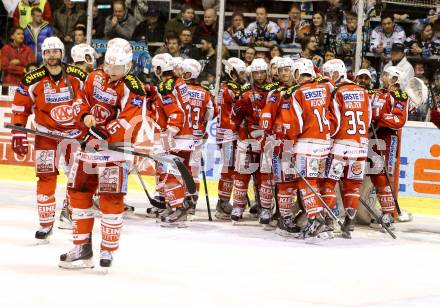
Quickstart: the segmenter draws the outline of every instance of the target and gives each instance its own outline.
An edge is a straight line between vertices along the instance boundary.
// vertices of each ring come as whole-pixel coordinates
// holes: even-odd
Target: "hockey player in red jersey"
[[[270,92],[267,98],[267,102],[261,113],[260,124],[260,128],[265,131],[265,144],[270,144],[275,137],[278,143],[276,144],[273,157],[273,171],[278,193],[276,195],[279,208],[279,212],[280,216],[277,223],[276,233],[285,236],[291,235],[296,236],[299,234],[301,229],[296,225],[293,216],[292,206],[296,201],[297,182],[298,178],[293,172],[285,172],[285,169],[291,169],[291,163],[294,163],[294,157],[290,154],[290,159],[282,160],[284,148],[287,151],[292,149],[293,141],[288,138],[291,134],[287,131],[299,131],[299,127],[298,120],[292,117],[294,112],[292,109],[292,94],[298,86],[295,83],[294,72],[299,61],[293,61],[289,58],[279,58],[275,64],[277,71],[276,73],[279,79],[279,83],[278,87]],[[270,148],[264,146],[265,154],[270,154]]]
[[[376,132],[379,142],[371,141],[373,145],[372,149],[376,153],[372,158],[374,165],[370,177],[373,184],[376,188],[376,192],[383,212],[382,220],[387,226],[391,226],[394,219],[393,215],[395,211],[395,203],[392,191],[393,188],[388,182],[385,170],[389,175],[392,186],[394,181],[395,168],[398,163],[401,141],[401,130],[407,121],[408,113],[408,96],[400,87],[401,78],[403,74],[399,67],[391,66],[385,69],[381,77],[383,88],[377,91],[372,97],[372,129],[376,129]],[[382,154],[385,161],[385,165],[383,165],[381,156]]]
[[[42,50],[44,62],[43,66],[26,74],[22,82],[17,89],[12,107],[12,125],[26,126],[30,114],[35,113],[35,126],[38,131],[55,134],[67,138],[76,138],[81,137],[82,132],[75,127],[72,105],[77,98],[81,90],[83,78],[72,67],[67,66],[67,74],[61,64],[61,60],[64,56],[64,45],[57,37],[51,37],[45,39],[42,45]],[[40,136],[35,136],[35,168],[38,179],[37,186],[37,199],[40,228],[35,234],[35,238],[41,243],[47,243],[53,228],[56,203],[55,194],[60,156],[64,156],[68,165],[73,148],[72,144],[66,146],[66,142],[62,142]],[[26,133],[12,129],[12,148],[15,153],[20,156],[26,155],[28,151],[28,143]]]
[[[75,155],[75,162],[69,175],[68,186],[68,192],[72,210],[74,248],[67,253],[61,255],[59,266],[63,268],[76,268],[93,267],[93,255],[91,235],[94,222],[94,211],[92,207],[92,197],[96,192],[99,196],[99,206],[102,213],[101,226],[100,266],[106,268],[111,266],[113,258],[113,252],[118,249],[120,233],[122,228],[124,205],[124,196],[127,192],[128,175],[133,156],[127,155],[107,149],[106,145],[125,149],[133,147],[138,132],[141,126],[145,107],[145,93],[143,85],[136,77],[130,74],[133,53],[130,44],[124,39],[116,38],[109,41],[105,57],[103,70],[94,71],[88,76],[84,87],[82,103],[76,104],[74,108],[75,117],[79,125],[89,128],[89,132],[84,141],[83,149]]]
[[[202,69],[201,65],[197,60],[191,59],[184,59],[180,65],[182,72],[182,76],[186,83],[188,88],[188,100],[182,104],[185,112],[185,122],[181,131],[175,138],[177,151],[179,155],[184,158],[184,164],[191,170],[198,192],[200,184],[198,179],[199,169],[201,162],[201,148],[206,137],[206,132],[207,124],[213,117],[216,113],[212,97],[208,89],[201,86],[197,81]],[[185,201],[189,205],[188,214],[194,216],[196,202],[198,198],[198,193],[195,195],[185,194]]]
[[[368,92],[362,87],[348,80],[345,64],[340,59],[334,59],[326,62],[323,69],[334,82],[336,87],[333,93],[333,102],[331,106],[334,121],[332,123],[332,133],[333,145],[326,163],[325,178],[321,183],[321,194],[327,205],[333,210],[336,206],[336,196],[335,187],[339,181],[341,185],[341,193],[345,210],[345,215],[344,228],[342,234],[345,238],[351,238],[350,231],[354,230],[353,221],[359,204],[360,190],[365,172],[368,149],[368,131],[371,118],[371,107],[369,101]],[[329,232],[333,231],[333,220],[331,216],[327,215],[325,217]]]
[[[273,192],[274,188],[271,174],[260,172],[261,152],[260,143],[254,133],[259,130],[259,123],[262,110],[266,103],[267,95],[272,89],[266,82],[268,75],[268,64],[262,59],[256,59],[250,64],[252,85],[242,87],[242,92],[239,99],[236,99],[233,104],[231,118],[239,126],[235,167],[233,203],[233,208],[230,219],[234,222],[238,222],[241,217],[246,204],[246,196],[251,175],[253,173],[257,190],[257,196],[261,205],[261,209],[259,219],[260,224],[268,225],[271,219]]]
[[[236,147],[237,133],[237,124],[231,120],[232,105],[235,99],[239,96],[240,88],[246,81],[245,76],[246,65],[243,61],[235,57],[231,57],[223,62],[228,80],[221,83],[217,104],[218,112],[216,134],[216,141],[220,148],[222,157],[223,165],[221,170],[218,188],[218,201],[215,216],[219,219],[230,219],[230,215],[232,211],[230,200],[233,189],[234,164]]]
[[[296,170],[308,181],[315,191],[319,191],[319,181],[323,178],[325,167],[325,163],[331,147],[331,141],[330,136],[331,132],[329,120],[332,118],[329,109],[332,99],[333,86],[326,79],[318,78],[314,78],[315,74],[313,64],[310,60],[304,59],[300,59],[298,67],[295,72],[296,79],[300,85],[292,94],[292,102],[289,106],[290,114],[286,114],[285,123],[284,127],[286,131],[287,139],[295,143],[291,151],[295,157]],[[303,237],[306,239],[312,239],[317,237],[325,227],[325,222],[322,213],[323,207],[312,190],[308,187],[304,181],[300,180],[297,187],[303,200],[304,208],[308,216],[308,222],[306,226],[303,230]],[[298,130],[294,129],[298,126]]]

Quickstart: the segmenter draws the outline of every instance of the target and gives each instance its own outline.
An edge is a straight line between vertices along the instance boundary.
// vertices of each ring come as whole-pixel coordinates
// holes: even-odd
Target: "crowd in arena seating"
[[[357,0],[332,0],[317,2],[305,2],[249,1],[227,0],[227,11],[235,10],[231,16],[227,14],[223,34],[224,56],[239,55],[248,65],[255,58],[264,58],[269,64],[273,57],[287,54],[310,58],[318,68],[326,61],[335,58],[343,59],[349,71],[353,70],[357,36]],[[172,6],[181,10],[169,18],[169,12],[152,0],[96,0],[93,9],[93,23],[92,38],[97,39],[108,39],[119,37],[129,40],[146,42],[151,55],[164,52],[177,56],[193,58],[199,60],[203,67],[202,79],[212,81],[215,75],[218,28],[218,1],[184,0],[172,1]],[[410,76],[418,76],[432,87],[432,96],[438,92],[439,73],[435,69],[439,63],[432,59],[440,56],[440,8],[411,10],[409,14],[402,10],[403,6],[393,8],[377,6],[375,0],[368,0],[367,19],[365,24],[362,68],[369,69],[373,77],[379,83],[376,70],[382,71],[384,62],[400,63]],[[66,62],[70,61],[70,49],[75,45],[86,41],[86,4],[67,0],[20,0],[12,19],[13,27],[8,28],[8,37],[2,37],[1,62],[2,84],[16,85],[30,64],[38,66],[41,62],[41,44],[45,37],[57,35],[66,45]],[[111,9],[98,9],[103,4],[111,5]],[[272,16],[279,6],[282,10],[280,15]],[[6,17],[2,17],[0,25],[6,25]],[[203,9],[203,15],[197,14],[198,9]],[[433,99],[440,100],[439,94]]]

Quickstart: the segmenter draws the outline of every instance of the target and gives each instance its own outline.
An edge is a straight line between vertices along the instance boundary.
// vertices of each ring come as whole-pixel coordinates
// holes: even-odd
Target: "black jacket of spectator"
[[[133,34],[133,40],[136,41],[155,42],[163,42],[165,25],[161,22],[160,21],[157,23],[153,25],[148,25],[148,21],[146,20],[145,20],[137,26]]]
[[[218,27],[217,23],[214,24],[210,26],[207,26],[203,20],[198,24],[198,25],[195,30],[193,36],[193,40],[196,44],[200,43],[201,39],[203,38],[212,37],[217,38],[218,33]]]
[[[202,55],[201,55],[201,50],[192,44],[188,44],[186,45],[182,45],[181,50],[182,55],[187,58],[191,58],[193,59],[200,60]]]
[[[105,23],[106,17],[100,13],[95,17],[93,19],[93,28],[95,31],[93,38],[100,39],[104,37],[104,33]]]

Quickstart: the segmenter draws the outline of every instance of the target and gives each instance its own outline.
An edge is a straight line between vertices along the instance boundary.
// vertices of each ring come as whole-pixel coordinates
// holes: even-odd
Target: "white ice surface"
[[[144,218],[145,197],[141,191],[130,192],[126,202],[137,207],[136,213],[125,220],[119,250],[115,253],[113,266],[107,276],[96,270],[68,271],[57,268],[59,255],[72,247],[71,237],[68,231],[56,229],[49,245],[36,246],[33,237],[38,224],[34,185],[1,181],[0,198],[0,307],[49,306],[116,306],[120,307],[143,306],[374,306],[440,306],[440,217],[415,216],[415,222],[397,225],[398,240],[393,240],[386,234],[365,228],[357,229],[352,240],[336,239],[315,245],[306,244],[302,241],[283,238],[272,232],[262,230],[255,221],[247,220],[237,227],[227,222],[207,222],[204,199],[199,203],[198,221],[191,222],[188,229],[163,229],[153,220]],[[94,236],[95,264],[99,267],[99,218],[95,223]],[[61,190],[58,194],[58,205],[63,200],[63,194]],[[214,196],[210,205],[215,208]]]

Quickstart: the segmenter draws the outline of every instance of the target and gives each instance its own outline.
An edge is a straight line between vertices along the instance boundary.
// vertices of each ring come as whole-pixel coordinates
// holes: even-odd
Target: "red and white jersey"
[[[184,106],[186,120],[181,134],[179,134],[179,138],[183,138],[200,140],[204,137],[206,130],[207,122],[213,118],[215,111],[213,100],[209,91],[209,90],[199,85],[193,84],[188,84],[188,99]]]
[[[333,104],[331,106],[332,112],[334,115],[334,132],[332,136],[333,140],[344,140],[368,146],[368,131],[371,120],[371,107],[367,90],[357,84],[350,82],[345,82],[338,85],[334,92]]]
[[[83,102],[79,105],[75,105],[75,111],[78,122],[81,122],[86,113],[94,116],[98,126],[106,130],[110,134],[107,140],[108,144],[130,146],[135,143],[137,134],[142,124],[143,116],[145,116],[145,94],[144,85],[134,76],[130,74],[115,82],[111,82],[108,75],[102,70],[98,70],[89,74],[85,82],[83,94]]]
[[[407,120],[408,116],[408,107],[409,109],[408,98],[406,92],[400,90],[390,91],[392,92],[382,89],[376,91],[373,95],[371,99],[372,110],[373,116],[373,121],[377,128],[384,127],[394,130],[398,130],[402,128],[405,124]]]
[[[159,83],[157,90],[156,108],[157,114],[157,123],[163,131],[170,127],[174,127],[179,129],[179,133],[180,135],[185,124],[185,118],[184,103],[188,101],[187,94],[188,89],[186,84],[180,77],[175,79],[172,79]]]
[[[247,85],[242,87],[240,98],[234,102],[243,110],[238,114],[231,114],[232,121],[239,125],[240,125],[238,131],[240,140],[245,140],[251,138],[252,132],[260,129],[260,120],[263,108],[265,107],[268,94],[276,87],[275,83],[268,83],[261,87]]]
[[[236,140],[237,136],[237,124],[233,121],[231,117],[232,107],[233,102],[239,97],[240,93],[240,86],[237,84],[230,81],[224,82],[221,85],[218,97],[217,106],[217,113],[218,111],[216,134],[217,143],[223,143],[232,141]]]
[[[75,124],[73,108],[74,101],[80,97],[80,94],[86,74],[79,69],[75,67],[67,66],[65,76],[61,76],[60,80],[55,80],[50,74],[46,67],[43,66],[26,74],[16,91],[12,107],[13,116],[12,119],[12,124],[26,126],[29,115],[35,113],[35,122],[37,130],[44,132],[48,132],[55,133],[61,136],[72,138],[80,137],[82,133]],[[77,73],[82,72],[82,74]]]

